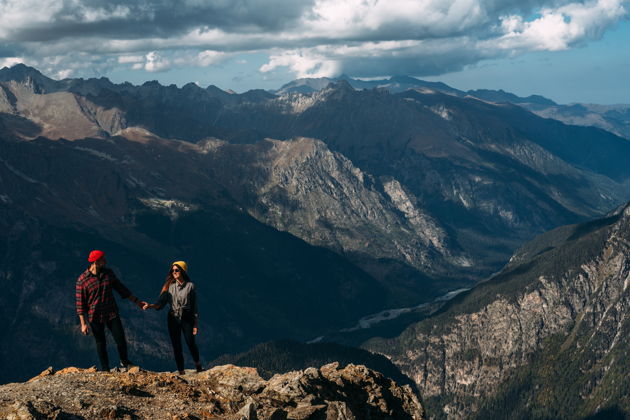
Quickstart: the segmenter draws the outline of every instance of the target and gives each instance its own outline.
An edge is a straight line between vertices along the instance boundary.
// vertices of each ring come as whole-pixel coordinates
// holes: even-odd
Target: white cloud
[[[530,21],[524,21],[521,16],[513,15],[502,17],[501,24],[504,34],[496,39],[490,40],[485,43],[500,49],[523,50],[545,50],[554,51],[568,49],[573,45],[587,40],[600,38],[606,29],[614,24],[627,14],[623,6],[623,1],[617,0],[597,0],[584,3],[572,3],[556,9],[542,9],[540,17]]]
[[[311,77],[328,77],[337,76],[341,70],[340,63],[334,60],[327,59],[325,55],[322,55],[313,50],[297,50],[284,52],[279,54],[271,55],[269,62],[260,67],[260,71],[264,73],[270,72],[280,67],[289,67],[290,70],[295,73],[298,78]]]
[[[197,54],[197,58],[196,62],[199,66],[206,67],[216,64],[224,60],[226,56],[226,54],[222,52],[218,51],[209,50],[205,50]]]
[[[10,39],[13,32],[30,28],[36,28],[41,25],[45,25],[57,13],[62,9],[62,2],[33,0],[4,0],[0,2],[0,39]]]
[[[89,23],[112,20],[113,19],[122,19],[130,16],[131,12],[129,7],[118,5],[109,10],[105,8],[90,8],[83,5],[79,5],[79,8],[75,10],[77,14],[77,20],[82,22]],[[79,3],[75,1],[74,3]]]
[[[431,75],[457,70],[483,59],[542,50],[554,51],[566,49],[600,37],[605,31],[627,15],[624,5],[627,0],[593,0],[585,2],[567,2],[555,8],[547,7],[539,10],[537,18],[527,20],[521,15],[511,14],[492,17],[478,0],[463,0],[416,2],[405,0],[394,0],[387,2],[350,0],[342,2],[319,0],[316,7],[317,13],[305,22],[310,28],[323,34],[345,31],[348,42],[337,44],[332,43],[272,54],[269,61],[260,68],[263,73],[285,66],[299,77],[335,76],[343,72],[366,77],[401,73]],[[415,32],[416,38],[399,40],[361,41],[370,30],[387,32],[388,24],[397,26],[400,34]],[[412,29],[414,21],[418,27]]]
[[[424,1],[410,0],[317,0],[311,14],[305,16],[303,23],[310,31],[320,36],[337,37],[339,33],[346,37],[368,37],[372,34],[382,31],[415,38],[431,36],[442,36],[458,33],[465,29],[469,29],[487,22],[488,16],[484,6],[484,2],[477,0],[428,0]]]
[[[145,57],[141,55],[123,55],[118,57],[117,61],[121,64],[134,63],[140,63],[144,61]]]
[[[171,67],[170,59],[169,61],[167,58],[161,56],[158,52],[154,51],[147,53],[145,59],[144,70],[151,72],[159,72],[169,70]]]
[[[56,71],[56,72],[53,77],[54,77],[57,79],[63,79],[71,77],[74,71],[71,69],[63,69]]]
[[[4,58],[0,58],[0,68],[7,67],[11,67],[15,65],[16,64],[23,63],[26,61],[22,58],[18,57],[6,57]]]
[[[555,51],[570,48],[600,38],[605,31],[627,16],[628,0],[279,0],[250,0],[246,2],[190,0],[167,2],[159,0],[139,0],[132,2],[120,0],[0,0],[0,59],[5,61],[20,57],[34,64],[44,62],[52,75],[72,68],[76,74],[88,70],[96,72],[115,66],[153,72],[164,71],[177,66],[214,66],[240,52],[260,52],[269,54],[269,61],[258,69],[268,74],[285,67],[300,77],[332,76],[342,72],[363,77],[400,73],[431,75],[457,70],[483,59],[541,50]],[[86,62],[74,64],[71,59],[78,57]],[[50,57],[63,57],[56,63],[46,59]]]

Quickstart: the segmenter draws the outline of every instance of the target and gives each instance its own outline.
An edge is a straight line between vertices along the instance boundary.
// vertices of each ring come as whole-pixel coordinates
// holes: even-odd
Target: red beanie
[[[105,255],[103,251],[98,250],[94,250],[92,251],[91,251],[88,258],[88,262],[92,263],[100,259]]]

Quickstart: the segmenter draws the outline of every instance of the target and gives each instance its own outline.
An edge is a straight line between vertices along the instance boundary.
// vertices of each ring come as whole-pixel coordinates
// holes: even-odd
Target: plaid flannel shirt
[[[112,292],[114,290],[119,293],[122,298],[128,298],[131,294],[130,290],[121,283],[112,270],[105,268],[98,275],[94,275],[88,270],[81,274],[76,283],[76,310],[78,315],[83,315],[87,314],[89,322],[105,322],[118,316],[118,308]]]

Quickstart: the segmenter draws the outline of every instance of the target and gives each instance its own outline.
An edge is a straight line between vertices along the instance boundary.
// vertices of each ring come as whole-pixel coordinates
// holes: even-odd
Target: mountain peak
[[[326,89],[330,89],[338,91],[353,91],[355,90],[348,80],[342,79],[329,83]]]
[[[17,75],[18,74],[32,73],[36,74],[41,75],[41,72],[34,68],[26,65],[22,63],[18,63],[10,67],[5,67],[0,70],[0,71],[4,72],[7,71]]]
[[[477,89],[475,90],[469,90],[467,94],[474,97],[487,101],[498,103],[507,102],[517,104],[524,104],[528,103],[549,106],[558,105],[553,101],[540,95],[531,95],[527,97],[520,97],[514,94],[501,89],[497,90],[483,89]]]
[[[411,84],[413,85],[421,83],[422,81],[413,77],[404,75],[395,75],[391,77],[390,77],[389,81],[391,82],[395,82],[405,84]]]
[[[5,67],[0,70],[0,82],[8,82],[12,81],[20,83],[32,83],[37,90],[46,91],[54,90],[54,86],[58,83],[54,80],[44,75],[38,70],[22,63],[18,63],[11,67]]]
[[[293,92],[306,94],[321,90],[327,87],[329,84],[334,82],[334,79],[323,77],[321,78],[303,78],[297,79],[286,84],[276,91],[274,93],[281,94],[291,93]]]
[[[158,80],[150,80],[152,81],[147,81],[142,84],[142,87],[147,87],[158,88],[163,87]]]
[[[9,76],[12,80],[21,79],[27,77],[40,77],[47,78],[38,70],[32,67],[26,65],[22,63],[18,63],[11,67],[5,67],[0,70],[0,76],[4,76],[1,78],[9,78]]]
[[[191,90],[195,91],[199,90],[203,90],[198,84],[191,82],[187,83],[182,87],[182,90]]]

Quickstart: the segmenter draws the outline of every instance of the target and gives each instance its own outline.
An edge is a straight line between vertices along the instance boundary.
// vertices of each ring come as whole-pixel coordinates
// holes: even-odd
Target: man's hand
[[[140,309],[146,309],[145,306],[146,304],[147,306],[147,302],[143,301],[142,301],[135,296],[133,295],[129,295],[127,298],[133,303],[137,305]]]
[[[89,329],[89,325],[84,314],[79,314],[79,317],[81,326],[81,330],[82,334],[87,335],[88,335],[90,331]]]
[[[193,327],[192,333],[193,335],[197,335],[198,331],[198,327],[194,326],[196,327]]]

